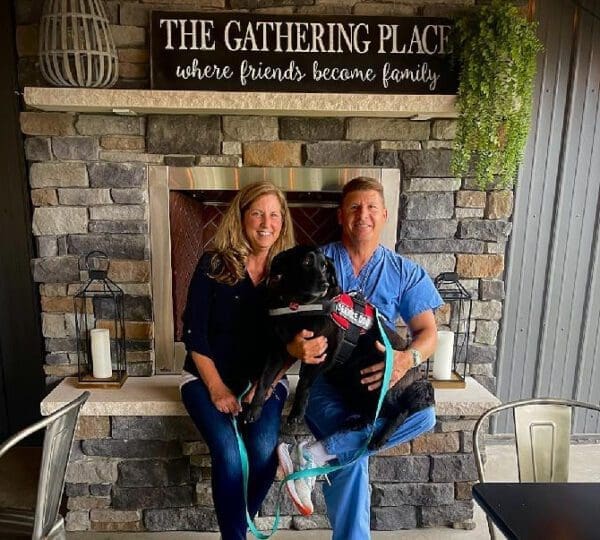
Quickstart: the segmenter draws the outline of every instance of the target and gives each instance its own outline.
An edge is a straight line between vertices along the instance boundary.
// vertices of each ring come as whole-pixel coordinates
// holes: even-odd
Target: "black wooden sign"
[[[356,93],[407,94],[455,94],[458,86],[457,74],[448,52],[448,37],[453,24],[447,18],[418,18],[261,15],[237,13],[201,13],[153,11],[151,22],[151,79],[153,89],[241,91]]]

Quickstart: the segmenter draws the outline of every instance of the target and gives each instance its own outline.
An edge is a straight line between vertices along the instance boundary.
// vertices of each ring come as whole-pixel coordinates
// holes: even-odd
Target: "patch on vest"
[[[332,300],[333,307],[332,308],[331,317],[338,326],[344,330],[348,330],[351,325],[358,326],[363,334],[372,327],[374,320],[374,309],[372,305],[368,303],[362,303],[356,302],[352,295],[343,292]]]

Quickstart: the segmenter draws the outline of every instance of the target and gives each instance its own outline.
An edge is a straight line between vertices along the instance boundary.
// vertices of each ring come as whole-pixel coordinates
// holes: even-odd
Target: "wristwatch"
[[[412,348],[411,348],[407,351],[411,354],[413,363],[413,368],[419,366],[422,362],[422,356],[420,351],[416,349]]]

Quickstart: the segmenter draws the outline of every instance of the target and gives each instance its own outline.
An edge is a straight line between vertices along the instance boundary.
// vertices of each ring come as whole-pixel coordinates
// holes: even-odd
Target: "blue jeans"
[[[181,389],[182,401],[210,450],[212,470],[211,475],[213,500],[218,523],[223,540],[245,540],[247,528],[243,488],[242,470],[237,442],[230,415],[219,412],[213,405],[208,390],[201,379],[185,383]],[[276,446],[278,441],[281,414],[287,395],[287,388],[281,382],[264,405],[260,419],[255,423],[238,425],[247,449],[249,464],[248,502],[248,511],[251,516],[255,516],[268,492],[274,478],[277,466]]]
[[[370,538],[370,497],[368,467],[368,457],[371,453],[361,458],[353,464],[329,475],[331,485],[322,484],[329,518],[333,531],[333,540],[365,540]],[[351,414],[339,394],[323,377],[318,377],[311,387],[309,400],[305,420],[316,438],[320,440],[329,454],[338,456],[339,463],[349,462],[364,446],[370,431],[369,427],[356,431],[340,431],[341,427]],[[383,448],[389,448],[408,441],[433,428],[435,424],[435,411],[433,406],[410,416],[396,431]],[[375,428],[380,427],[383,422],[378,421]]]

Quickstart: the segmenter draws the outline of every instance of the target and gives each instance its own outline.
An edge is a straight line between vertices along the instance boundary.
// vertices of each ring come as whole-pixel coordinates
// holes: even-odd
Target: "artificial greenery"
[[[454,174],[458,176],[474,172],[477,184],[483,188],[512,186],[523,154],[530,122],[533,81],[536,65],[536,54],[542,47],[535,33],[536,24],[525,19],[517,8],[504,1],[495,1],[457,19],[454,34],[454,52],[460,66],[460,78],[457,106],[460,114],[458,122],[452,165]]]

